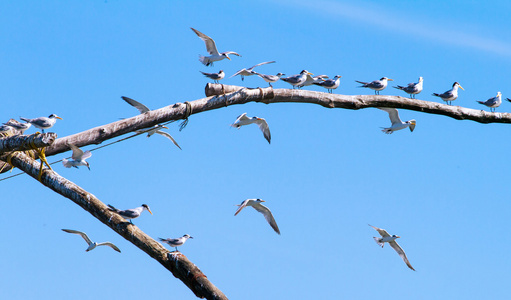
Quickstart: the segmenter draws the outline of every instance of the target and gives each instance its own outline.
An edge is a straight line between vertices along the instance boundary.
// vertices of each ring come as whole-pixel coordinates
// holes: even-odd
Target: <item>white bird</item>
[[[52,114],[48,117],[42,117],[31,119],[20,117],[20,119],[29,123],[42,130],[44,134],[44,129],[48,129],[54,126],[56,119],[61,119],[62,121],[62,118],[57,116],[56,114]]]
[[[386,111],[388,113],[392,124],[391,127],[385,128],[381,131],[387,134],[391,134],[395,131],[407,128],[408,127],[412,133],[416,125],[416,120],[413,119],[405,122],[402,122],[399,116],[398,110],[394,108],[379,107],[379,109]]]
[[[310,85],[322,82],[329,78],[327,75],[318,75],[313,77],[307,73],[305,82],[301,85],[297,87],[301,88],[305,86],[310,86]]]
[[[30,123],[21,123],[16,121],[12,122],[11,120],[6,123],[3,124],[11,127],[21,132],[21,134],[24,134],[25,131],[30,128],[32,124]]]
[[[217,82],[225,77],[225,74],[223,70],[221,70],[217,73],[208,73],[200,71],[203,75],[215,81],[213,82],[215,83],[219,83]]]
[[[307,74],[310,75],[314,75],[306,70],[302,70],[300,73],[300,74],[293,75],[285,78],[281,78],[281,80],[286,82],[292,85],[293,87],[293,89],[301,85],[305,82],[307,78]]]
[[[147,210],[152,216],[152,213],[148,205],[144,204],[140,205],[142,206],[133,209],[121,210],[118,209],[111,205],[108,205],[110,211],[114,212],[118,214],[124,218],[130,220],[130,223],[132,223],[131,219],[138,218],[144,210]]]
[[[417,83],[410,83],[406,86],[394,86],[394,88],[399,89],[405,92],[410,95],[410,98],[415,98],[415,95],[420,93],[423,89],[423,77],[419,77],[419,79]]]
[[[182,246],[189,238],[193,239],[194,238],[187,234],[185,234],[185,235],[179,238],[174,238],[176,239],[171,238],[163,239],[164,238],[159,238],[160,241],[169,245],[172,247],[175,247],[176,251],[178,251],[177,248],[178,246]]]
[[[477,101],[477,102],[486,106],[490,107],[490,112],[495,112],[496,107],[499,107],[501,104],[502,103],[501,96],[502,95],[500,91],[497,94],[497,96],[491,98],[485,101]]]
[[[236,72],[234,75],[230,76],[230,78],[234,77],[235,76],[240,75],[243,82],[245,76],[250,76],[258,74],[253,70],[253,69],[259,66],[272,63],[275,63],[275,61],[267,61],[269,62],[265,62],[257,64],[247,69],[244,68]]]
[[[355,81],[363,85],[359,87],[371,88],[370,89],[374,90],[376,95],[379,95],[379,92],[387,87],[388,81],[393,81],[393,79],[390,79],[386,77],[382,77],[381,79],[372,81],[373,82],[369,82]]]
[[[239,206],[237,210],[234,215],[235,216],[244,208],[248,206],[252,207],[259,212],[263,214],[266,220],[274,230],[274,231],[280,235],[280,231],[274,218],[270,210],[265,206],[260,203],[265,201],[261,199],[247,199],[242,202]]]
[[[14,129],[14,128],[8,125],[1,125],[0,128],[0,133],[6,133],[11,134],[13,129]]]
[[[110,242],[104,242],[100,243],[92,242],[86,233],[80,231],[68,229],[61,229],[64,231],[68,233],[78,234],[82,236],[82,237],[87,243],[89,247],[86,250],[86,252],[90,251],[94,249],[98,246],[108,246],[118,252],[121,252],[119,248],[112,243]]]
[[[149,137],[156,133],[157,134],[164,136],[168,138],[180,149],[181,149],[177,142],[171,135],[166,132],[159,130],[163,128],[168,129],[170,129],[168,127],[161,125],[157,124],[159,125],[155,125],[152,129],[148,130],[138,130],[135,132],[139,133],[146,132],[148,133],[147,137]],[[141,103],[133,99],[123,96],[121,98],[131,105],[138,109],[141,114],[151,111],[148,107]]]
[[[281,76],[286,75],[284,74],[279,72],[278,74],[274,75],[261,74],[256,72],[253,73],[257,75],[260,77],[264,80],[270,84],[268,85],[272,87],[272,84],[270,83],[274,83],[280,80]]]
[[[86,159],[91,157],[92,153],[88,150],[84,152],[76,146],[71,144],[69,145],[72,150],[72,158],[73,159],[69,160],[65,158],[62,161],[63,165],[67,168],[69,168],[73,167],[78,168],[78,166],[86,166],[90,171],[90,166]]]
[[[334,88],[335,89],[338,88],[340,83],[340,78],[343,76],[337,75],[332,79],[329,79],[321,82],[315,83],[313,84],[326,88],[329,93],[332,93]]]
[[[373,237],[377,244],[383,248],[385,242],[386,243],[387,242],[399,255],[410,269],[415,271],[415,269],[413,268],[408,260],[406,255],[404,251],[395,240],[401,236],[393,235],[389,235],[386,230],[370,225],[368,226],[370,226],[376,230],[382,237],[381,238],[375,237]]]
[[[464,89],[458,82],[454,82],[452,89],[451,89],[441,94],[435,93],[431,94],[434,96],[440,97],[443,101],[446,101],[448,105],[452,105],[452,101],[456,100],[458,97],[458,88]]]
[[[271,136],[268,124],[264,118],[254,117],[250,118],[246,116],[246,113],[241,114],[231,126],[236,128],[238,129],[242,126],[252,124],[254,123],[258,125],[259,128],[268,142],[271,143]]]
[[[228,55],[231,54],[238,56],[242,56],[236,52],[230,51],[219,53],[213,39],[206,35],[193,28],[191,28],[198,36],[201,39],[205,42],[207,50],[210,55],[211,56],[204,56],[200,55],[200,59],[199,57],[200,62],[207,66],[213,65],[213,62],[222,60],[226,58],[230,60],[231,60]]]

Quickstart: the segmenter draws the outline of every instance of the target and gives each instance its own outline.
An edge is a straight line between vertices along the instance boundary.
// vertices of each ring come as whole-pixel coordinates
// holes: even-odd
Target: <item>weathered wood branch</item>
[[[51,145],[57,138],[57,133],[46,133],[40,134],[33,134],[28,136],[22,135],[8,136],[10,137],[0,138],[0,155],[6,152],[13,151],[20,151],[31,150],[37,148],[46,147]]]
[[[164,246],[157,242],[134,225],[131,224],[117,214],[109,211],[106,205],[93,195],[72,182],[64,178],[52,170],[44,169],[41,180],[42,184],[74,202],[112,229],[127,240],[155,259],[190,288],[197,297],[202,298],[220,300],[224,300],[228,298],[209,281],[205,275],[185,256],[179,252],[169,252]],[[28,156],[21,152],[15,152],[10,159],[13,165],[37,180],[40,164]],[[7,155],[0,155],[0,159],[6,160]]]

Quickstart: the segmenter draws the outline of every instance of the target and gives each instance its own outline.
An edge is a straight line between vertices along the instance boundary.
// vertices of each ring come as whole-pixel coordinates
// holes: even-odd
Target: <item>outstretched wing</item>
[[[280,235],[280,231],[274,218],[270,210],[265,206],[259,203],[257,203],[251,206],[259,212],[263,214],[266,220],[274,230],[276,232]]]
[[[88,150],[84,152],[82,156],[82,160],[84,160],[91,157],[92,155],[91,151]]]
[[[224,52],[221,54],[225,54],[229,55],[230,54],[235,55],[241,57],[241,55],[235,52],[231,51],[226,51],[228,52]]]
[[[237,124],[241,122],[249,119],[246,115],[246,113],[242,113],[244,114],[239,115],[236,120],[231,126],[233,127],[237,127],[242,126]]]
[[[168,133],[163,131],[158,130],[154,132],[158,134],[159,134],[168,138],[180,149],[182,150],[181,148],[173,137]]]
[[[261,118],[256,122],[260,129],[263,133],[264,136],[269,143],[271,143],[271,135],[268,124],[267,123],[265,119]]]
[[[110,242],[104,242],[102,243],[98,243],[97,246],[108,246],[115,250],[116,251],[120,253],[121,252],[119,248],[112,243]]]
[[[75,160],[80,160],[84,154],[84,152],[76,146],[72,144],[69,144],[69,145],[73,152],[72,155],[72,159]]]
[[[90,245],[92,242],[89,238],[86,233],[80,231],[68,229],[61,229],[64,231],[70,233],[77,234],[81,235],[84,240]]]
[[[219,55],[216,45],[213,39],[197,30],[193,28],[191,28],[198,36],[200,38],[205,42],[207,50],[210,55]]]
[[[381,107],[377,107],[380,109],[388,112],[389,113],[389,117],[391,121],[392,125],[399,124],[403,123],[402,122],[399,116],[398,110],[394,108]]]
[[[262,65],[273,63],[277,62],[275,61],[267,61],[269,62],[265,62],[257,64],[247,69],[247,71],[251,71],[255,68]]]
[[[127,102],[129,104],[133,106],[138,109],[141,114],[147,112],[151,110],[148,107],[141,103],[133,99],[124,96],[120,97]]]
[[[415,269],[413,268],[408,260],[406,255],[404,251],[399,245],[397,242],[393,241],[389,242],[390,245],[399,255],[410,269],[415,271]]]
[[[383,237],[390,237],[390,236],[387,232],[386,230],[373,226],[369,224],[367,225],[371,226],[374,229]]]
[[[248,200],[245,200],[240,204],[238,209],[237,210],[234,215],[235,216],[244,208],[245,208],[250,199],[246,199]]]

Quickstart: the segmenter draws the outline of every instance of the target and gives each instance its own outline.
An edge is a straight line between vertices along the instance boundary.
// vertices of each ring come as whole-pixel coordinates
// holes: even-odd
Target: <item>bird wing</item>
[[[379,107],[379,109],[383,110],[388,112],[392,125],[399,124],[403,123],[399,117],[399,114],[397,109],[393,108]]]
[[[242,113],[244,114],[239,115],[236,120],[231,126],[236,127],[236,124],[244,120],[248,120],[249,119],[246,115],[246,113]]]
[[[230,77],[228,78],[231,78],[235,76],[240,75],[242,72],[246,71],[244,72],[249,72],[250,74],[250,71],[244,68],[238,71]]]
[[[72,144],[69,144],[69,145],[73,152],[72,155],[72,159],[76,160],[80,160],[84,154],[84,152],[76,146]]]
[[[213,39],[206,35],[193,28],[191,28],[198,36],[201,39],[205,42],[207,50],[210,55],[219,55],[216,45]]]
[[[91,157],[92,155],[91,151],[88,150],[84,152],[82,156],[82,160],[84,160]]]
[[[116,251],[120,253],[121,252],[119,248],[112,243],[110,242],[101,242],[103,243],[98,243],[97,246],[108,246],[115,250]]]
[[[265,138],[270,144],[271,142],[271,135],[268,124],[267,123],[265,119],[260,118],[260,119],[256,122],[259,127],[260,130],[262,131]]]
[[[396,241],[393,241],[389,242],[390,246],[396,251],[406,264],[409,268],[415,271],[415,270],[411,265],[407,258],[407,257],[404,251],[399,245]]]
[[[269,62],[265,62],[257,64],[247,69],[247,71],[251,71],[256,67],[267,64],[274,63],[277,61],[267,61]]]
[[[235,216],[244,208],[245,208],[248,203],[250,200],[251,199],[246,199],[248,200],[245,200],[240,204],[238,209],[237,210],[234,215]]]
[[[93,243],[92,242],[89,238],[86,233],[80,231],[68,229],[61,229],[64,231],[69,233],[78,234],[82,236],[82,237],[89,245]]]
[[[148,107],[141,103],[133,99],[124,96],[120,97],[127,102],[129,104],[133,106],[138,109],[141,114],[147,112],[151,110]]]
[[[390,236],[387,232],[386,230],[373,226],[369,224],[367,224],[376,230],[382,237],[390,237]]]
[[[367,84],[368,87],[377,88],[382,88],[384,86],[382,82],[380,80],[377,80],[373,81],[371,83]]]
[[[263,214],[266,220],[274,230],[276,232],[280,235],[280,231],[274,218],[270,210],[265,206],[259,203],[257,203],[251,206],[259,212]]]
[[[222,53],[223,54],[227,54],[227,55],[231,54],[241,57],[241,55],[233,51],[227,51]]]
[[[126,218],[135,218],[139,216],[140,215],[137,210],[133,209],[126,209],[128,210],[117,211],[118,214]]]
[[[158,134],[159,134],[168,138],[180,149],[182,150],[181,148],[173,137],[168,133],[163,131],[158,130],[154,132]]]

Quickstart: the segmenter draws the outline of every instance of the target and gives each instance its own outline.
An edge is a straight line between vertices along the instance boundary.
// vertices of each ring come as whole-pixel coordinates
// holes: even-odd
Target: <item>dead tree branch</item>
[[[0,155],[6,152],[13,151],[19,151],[32,150],[38,148],[50,146],[55,141],[57,137],[57,133],[45,133],[43,134],[34,134],[27,136],[23,135],[19,135],[2,138],[0,138]]]

